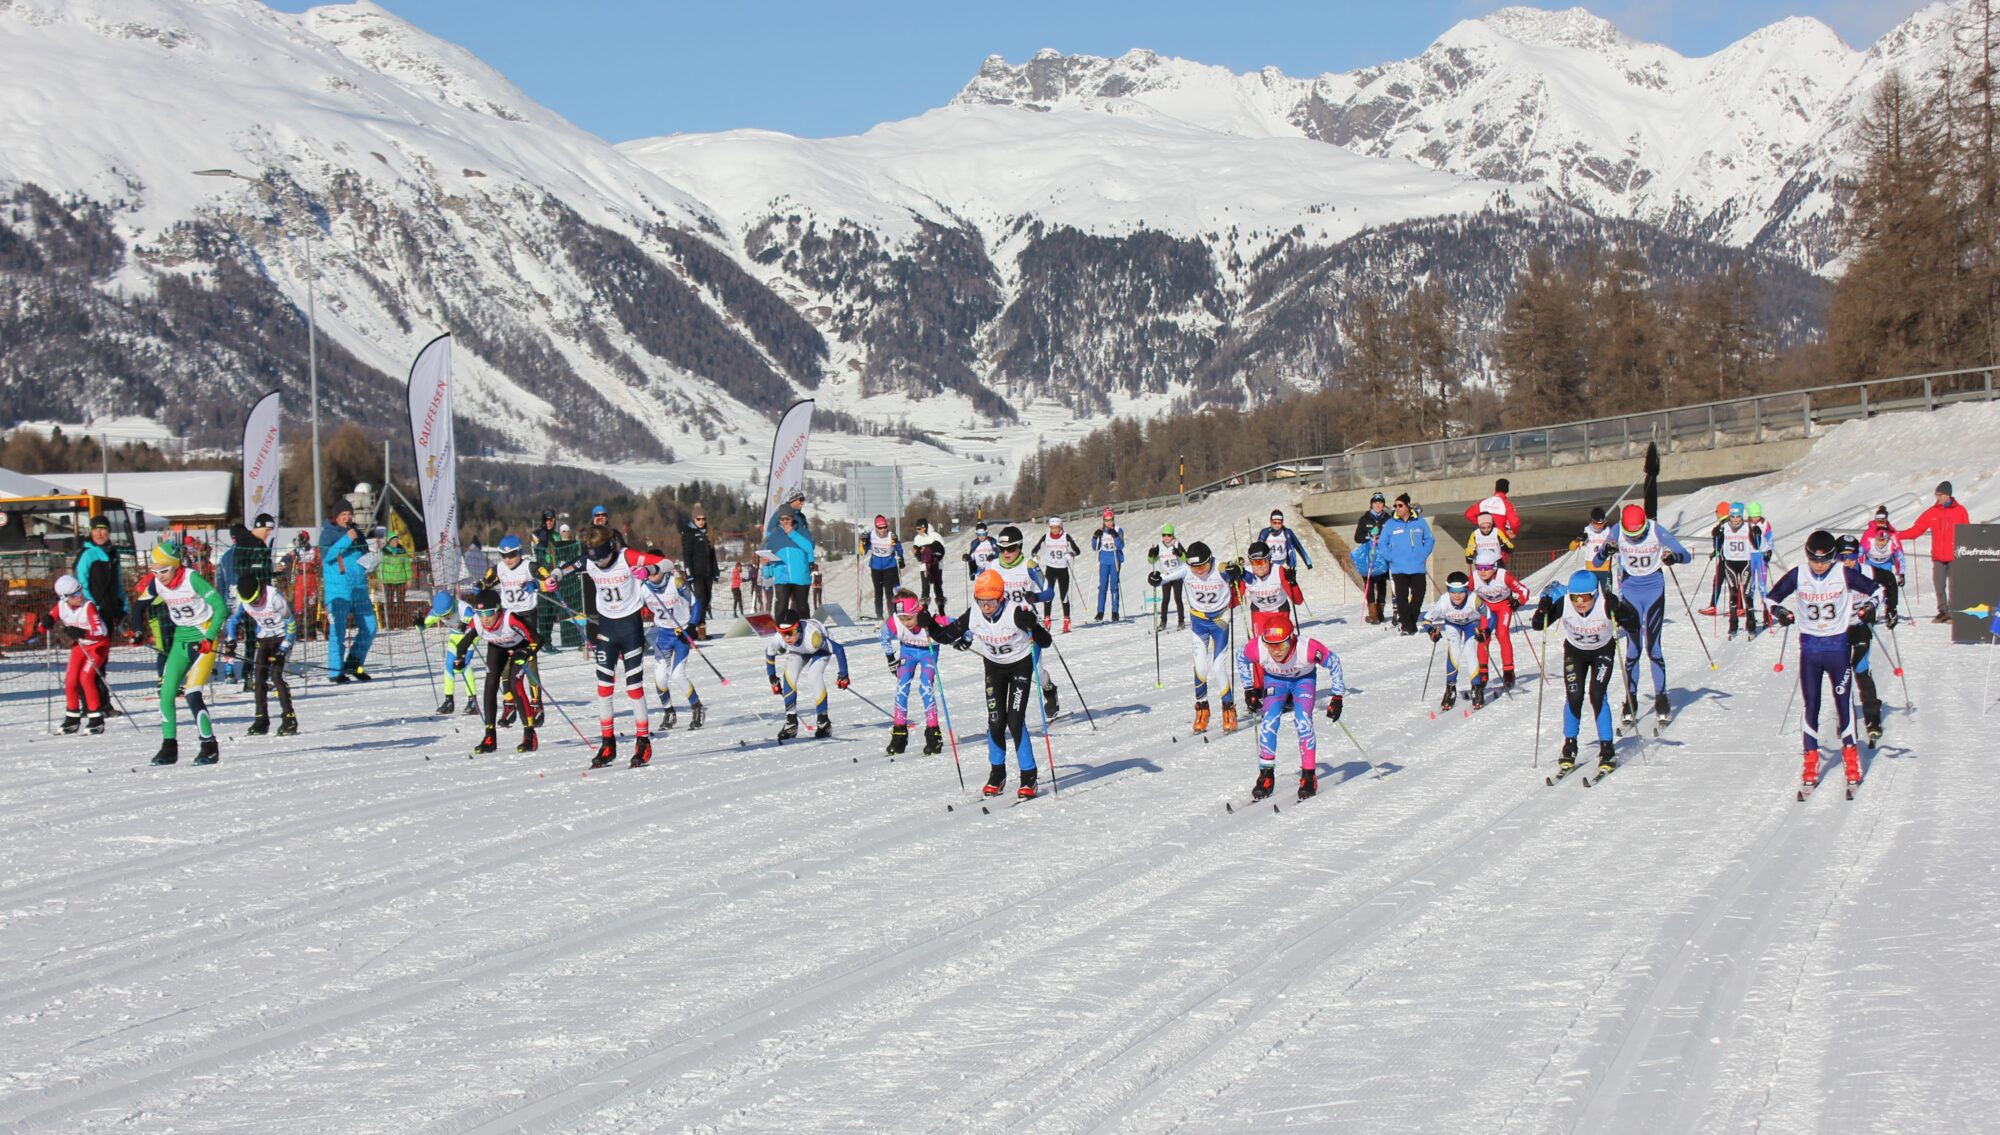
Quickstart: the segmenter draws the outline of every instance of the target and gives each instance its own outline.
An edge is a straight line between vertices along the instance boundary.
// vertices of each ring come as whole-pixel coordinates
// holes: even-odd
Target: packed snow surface
[[[1355,747],[1337,727],[1320,730],[1321,797],[1290,803],[1291,735],[1279,745],[1281,811],[1243,807],[1253,772],[1253,735],[1191,737],[1187,633],[1160,636],[1161,687],[1146,624],[1084,625],[1061,638],[1064,713],[1049,730],[1061,796],[983,812],[944,758],[883,759],[884,724],[854,693],[833,693],[835,740],[769,746],[777,721],[752,638],[715,642],[706,652],[732,683],[690,667],[714,715],[701,733],[666,732],[652,768],[583,773],[590,749],[552,712],[542,752],[471,759],[468,719],[429,717],[434,698],[410,630],[378,649],[374,684],[304,693],[300,739],[242,739],[246,700],[221,696],[222,765],[147,769],[155,725],[139,665],[118,677],[137,720],[95,740],[48,736],[38,657],[9,657],[0,784],[0,1126],[10,1131],[393,1132],[546,1131],[1937,1131],[1974,1129],[2000,1109],[1986,1057],[2000,1047],[2000,853],[1989,820],[2000,769],[1985,753],[1988,649],[1954,646],[1928,621],[1898,630],[1908,693],[1877,654],[1889,729],[1854,802],[1833,785],[1799,805],[1794,665],[1776,674],[1777,640],[1723,641],[1673,608],[1667,633],[1676,721],[1619,743],[1624,769],[1597,787],[1542,785],[1560,737],[1555,691],[1544,705],[1524,637],[1521,686],[1474,716],[1428,714],[1438,689],[1427,643],[1363,625],[1355,598],[1316,551],[1309,628],[1342,654]],[[1841,426],[1792,470],[1665,507],[1693,519],[1715,496],[1759,499],[1791,550],[1811,523],[1851,527],[1884,500],[1905,524],[1937,478],[1951,476],[1979,519],[1999,511],[2000,409],[1966,408]],[[1233,548],[1281,497],[1260,485],[1125,520],[1137,561],[1160,524]],[[977,665],[947,650],[945,684],[969,783],[982,778]],[[857,692],[886,704],[890,684],[868,631],[845,630]],[[574,653],[550,658],[548,684],[589,733],[588,679]],[[1128,616],[1144,594],[1137,562],[1125,567]]]

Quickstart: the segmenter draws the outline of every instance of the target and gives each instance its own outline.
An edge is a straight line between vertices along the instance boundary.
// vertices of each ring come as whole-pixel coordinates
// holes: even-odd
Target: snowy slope
[[[852,695],[835,694],[836,741],[751,749],[775,727],[750,640],[710,648],[731,686],[695,671],[714,713],[708,731],[666,735],[653,768],[579,775],[588,750],[555,718],[541,754],[466,760],[463,719],[438,722],[410,631],[385,644],[373,687],[308,691],[298,741],[228,741],[220,767],[130,771],[153,743],[125,725],[100,741],[46,738],[32,657],[6,660],[0,808],[0,1125],[20,1131],[686,1131],[1747,1130],[1782,1133],[1977,1130],[2000,1104],[1980,1054],[2000,1044],[1991,972],[2000,961],[2000,861],[1986,819],[2000,773],[1982,754],[1983,653],[1924,623],[1899,630],[1910,696],[1884,671],[1890,730],[1854,803],[1831,791],[1794,804],[1797,728],[1780,729],[1794,666],[1773,674],[1774,641],[1724,643],[1710,672],[1677,614],[1666,632],[1679,717],[1663,738],[1622,743],[1627,767],[1598,787],[1544,787],[1534,763],[1534,679],[1472,718],[1430,719],[1420,699],[1429,644],[1365,626],[1326,568],[1307,574],[1319,633],[1344,656],[1357,750],[1337,728],[1321,732],[1321,799],[1229,816],[1254,767],[1249,736],[1189,738],[1185,634],[1164,635],[1165,688],[1154,689],[1150,637],[1139,625],[1079,629],[1060,643],[1096,714],[1096,731],[1071,707],[1049,735],[1063,772],[1061,797],[982,816],[960,792],[948,757],[881,760],[881,723]],[[1855,516],[1949,475],[1986,516],[2000,459],[2000,411],[1957,407],[1841,426],[1793,470],[1667,505],[1695,516],[1713,495],[1761,499],[1789,549],[1806,523]],[[969,772],[978,766],[976,668],[947,651],[946,685]],[[1271,503],[1263,487],[1213,496],[1175,520],[1200,536]],[[572,655],[547,668],[570,713],[587,722],[586,676]],[[873,645],[850,639],[857,690],[880,702],[889,692]],[[241,731],[245,703],[231,695],[218,711],[226,733]],[[136,671],[120,677],[127,704],[143,709]],[[1542,772],[1558,726],[1544,704]]]

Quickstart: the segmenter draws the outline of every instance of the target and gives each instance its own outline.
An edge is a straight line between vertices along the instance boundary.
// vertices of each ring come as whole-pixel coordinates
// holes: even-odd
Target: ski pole
[[[1900,645],[1896,635],[1893,620],[1888,627],[1891,645],[1893,652],[1892,661],[1894,665],[1894,674],[1899,678],[1905,697],[1906,707],[1913,710],[1914,706],[1909,694],[1905,672],[1901,657]]]
[[[693,653],[700,657],[704,663],[718,679],[721,685],[728,686],[730,682],[719,670],[712,661],[706,658],[705,652],[689,633],[689,628],[676,617],[669,612],[669,617],[686,640]]]
[[[1087,720],[1094,731],[1098,730],[1094,722],[1094,718],[1067,663],[1058,646],[1052,642],[1051,647],[1065,671],[1077,696],[1079,704],[1086,714]]]
[[[1536,719],[1536,727],[1532,767],[1538,769],[1539,765],[1539,744],[1542,730],[1547,682],[1547,668],[1538,661],[1539,674]],[[1545,625],[1542,631],[1544,644],[1546,649],[1549,626]],[[1533,639],[1530,635],[1528,640],[1532,648]]]
[[[846,692],[848,692],[881,714],[887,719],[894,721],[893,715],[878,704],[856,690],[851,685],[846,688]]]
[[[53,702],[54,676],[53,659],[54,651],[53,626],[44,630],[45,646],[44,654],[45,660],[45,732],[51,735],[55,735],[52,706]]]
[[[420,624],[417,628],[420,652],[424,660],[432,699],[435,704],[438,696],[435,674],[430,656],[430,650],[425,632],[427,628]]]
[[[1351,742],[1361,754],[1372,771],[1374,767],[1372,760],[1367,751],[1361,744],[1343,719],[1337,723]]]
[[[1442,637],[1433,639],[1433,648],[1427,668],[1423,689],[1420,695],[1420,707],[1428,704],[1428,685],[1435,662],[1436,653]]]
[[[1156,681],[1156,689],[1163,689],[1162,682],[1160,652],[1160,633],[1164,618],[1164,608],[1161,599],[1161,588],[1154,587],[1153,610]]]
[[[1668,567],[1668,574],[1674,583],[1676,590],[1683,602],[1684,609],[1711,670],[1717,669],[1717,665],[1709,651],[1704,638],[1700,633],[1692,608],[1671,564]]]
[[[1028,696],[1036,700],[1042,723],[1042,734],[1045,751],[1050,768],[1050,785],[1052,795],[1059,795],[1059,778],[1053,755],[1052,743],[1049,733],[1046,702],[1039,698],[1040,647],[1034,649],[1031,684]]]
[[[1780,735],[1784,733],[1789,717],[1790,709],[1794,696],[1798,694],[1802,682],[1794,682],[1786,704],[1785,709],[1776,732]],[[1803,665],[1801,669],[1803,674]]]
[[[586,736],[569,715],[558,702],[544,697],[543,706],[555,708],[559,714],[578,736],[580,742],[588,746],[590,742]],[[490,674],[486,676],[489,682],[495,680],[495,676]],[[527,712],[527,707],[522,707],[522,712]]]
[[[943,714],[946,733],[949,738],[954,762],[962,792],[966,790],[965,782],[957,744],[955,730],[952,726],[948,706],[941,680],[941,667],[934,666],[932,676],[940,707]]]
[[[1778,659],[1772,671],[1782,673],[1784,669],[1784,658],[1786,649],[1788,645],[1789,633],[1791,628],[1790,624],[1786,624],[1781,632],[1781,644]]]

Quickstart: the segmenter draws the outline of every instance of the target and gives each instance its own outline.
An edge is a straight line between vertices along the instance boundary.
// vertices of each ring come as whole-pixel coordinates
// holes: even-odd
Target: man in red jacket
[[[1951,619],[1948,586],[1949,568],[1955,556],[1955,532],[1958,525],[1970,523],[1969,515],[1964,506],[1953,497],[1953,487],[1948,480],[1936,486],[1934,504],[1923,512],[1912,527],[1898,532],[1899,538],[1907,542],[1928,532],[1932,540],[1931,552],[1934,585],[1937,601],[1937,612],[1933,623],[1949,623]]]
[[[1494,494],[1468,507],[1464,513],[1468,523],[1476,525],[1480,514],[1484,512],[1491,512],[1497,518],[1497,525],[1511,539],[1518,537],[1520,520],[1517,511],[1508,496],[1511,484],[1507,478],[1498,478],[1495,483]]]

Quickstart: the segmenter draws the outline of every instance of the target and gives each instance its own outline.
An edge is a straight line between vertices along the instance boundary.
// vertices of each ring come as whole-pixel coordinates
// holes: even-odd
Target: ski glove
[[[546,593],[553,593],[559,589],[560,577],[553,573],[541,580],[540,589]]]
[[[1440,642],[1441,632],[1438,627],[1433,626],[1425,629],[1430,640],[1434,643]]]
[[[969,637],[965,637],[957,640],[952,643],[953,648],[960,651],[966,651],[971,649],[972,644]]]
[[[900,660],[895,656],[889,655],[885,657],[885,662],[889,671],[895,673],[899,672],[900,666]]]
[[[837,678],[836,683],[837,689],[846,690],[850,687],[850,679],[847,675],[842,675]]]
[[[1261,711],[1264,695],[1264,691],[1260,688],[1250,688],[1245,690],[1245,704],[1247,709],[1253,713]]]
[[[773,682],[771,685],[771,690],[772,694],[782,696],[783,691],[781,684],[777,682]]]
[[[1157,571],[1153,571],[1148,573],[1147,580],[1149,586],[1156,588],[1160,587],[1162,583],[1162,575]]]
[[[1789,609],[1781,606],[1773,606],[1770,610],[1771,618],[1780,624],[1788,627],[1794,624],[1796,617],[1795,613]]]
[[[1329,695],[1326,710],[1326,716],[1330,722],[1339,722],[1343,709],[1343,697],[1339,695]]]
[[[191,661],[203,655],[211,653],[214,649],[215,644],[212,640],[204,638],[189,644],[188,653]]]

